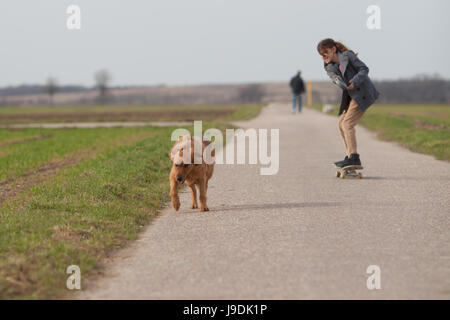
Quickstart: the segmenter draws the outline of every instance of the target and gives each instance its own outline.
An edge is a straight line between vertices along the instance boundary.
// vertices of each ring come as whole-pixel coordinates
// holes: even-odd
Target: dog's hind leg
[[[206,179],[203,181],[204,182],[199,184],[199,189],[200,195],[199,200],[200,198],[200,211],[209,211],[209,209],[206,204],[207,198],[206,193],[207,195],[207,186],[205,181]]]
[[[195,185],[196,184],[189,184],[191,185],[187,185],[191,188],[192,194],[191,194],[192,196],[191,209],[195,209],[198,208],[197,197],[197,191]]]

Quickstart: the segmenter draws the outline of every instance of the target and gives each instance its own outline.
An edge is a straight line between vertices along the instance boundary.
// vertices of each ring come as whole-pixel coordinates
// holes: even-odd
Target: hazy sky
[[[392,79],[426,73],[437,73],[450,79],[449,52],[450,0],[307,0],[69,0],[5,0],[0,2],[0,86],[28,83],[43,83],[50,74],[63,84],[93,85],[93,73],[100,68],[107,68],[113,76],[113,85],[151,85],[164,83],[171,85],[273,81],[286,81],[300,68],[306,80],[327,80],[320,57],[316,51],[317,42],[326,37],[333,37],[359,53],[359,57],[369,66],[371,76],[376,79]],[[81,7],[81,30],[69,31],[66,26],[67,14],[66,9],[71,3]],[[381,30],[368,30],[366,8],[373,3],[381,8]]]

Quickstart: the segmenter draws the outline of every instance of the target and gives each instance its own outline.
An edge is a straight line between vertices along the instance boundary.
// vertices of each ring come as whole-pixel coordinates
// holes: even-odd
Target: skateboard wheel
[[[339,178],[341,174],[340,173],[338,170],[336,173],[336,177]]]
[[[341,174],[341,178],[344,179],[345,179],[346,175],[345,171],[344,173]]]
[[[358,178],[361,179],[362,179],[362,173],[358,173]]]

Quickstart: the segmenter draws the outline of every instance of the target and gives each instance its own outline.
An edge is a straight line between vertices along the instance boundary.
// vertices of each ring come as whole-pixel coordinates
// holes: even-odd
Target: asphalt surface
[[[362,128],[357,128],[358,149],[364,166],[363,179],[337,179],[331,163],[344,157],[344,147],[337,130],[337,118],[305,108],[302,114],[291,114],[289,105],[271,104],[255,120],[238,123],[245,128],[280,128],[280,166],[278,174],[265,176],[259,174],[261,165],[217,165],[208,192],[209,213],[189,209],[190,195],[186,188],[181,195],[181,208],[178,213],[169,207],[164,209],[131,245],[120,251],[106,264],[104,276],[90,281],[83,281],[83,291],[76,297],[87,299],[378,299],[450,299],[450,164],[426,155],[414,153],[396,144],[377,140],[373,134]],[[381,290],[367,290],[366,281],[369,276],[366,272],[368,265],[378,265],[381,271]]]

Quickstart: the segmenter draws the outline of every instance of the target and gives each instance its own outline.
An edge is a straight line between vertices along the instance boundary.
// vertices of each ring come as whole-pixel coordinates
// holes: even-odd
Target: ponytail
[[[342,43],[337,41],[336,40],[335,45],[338,51],[343,52],[350,50]]]

